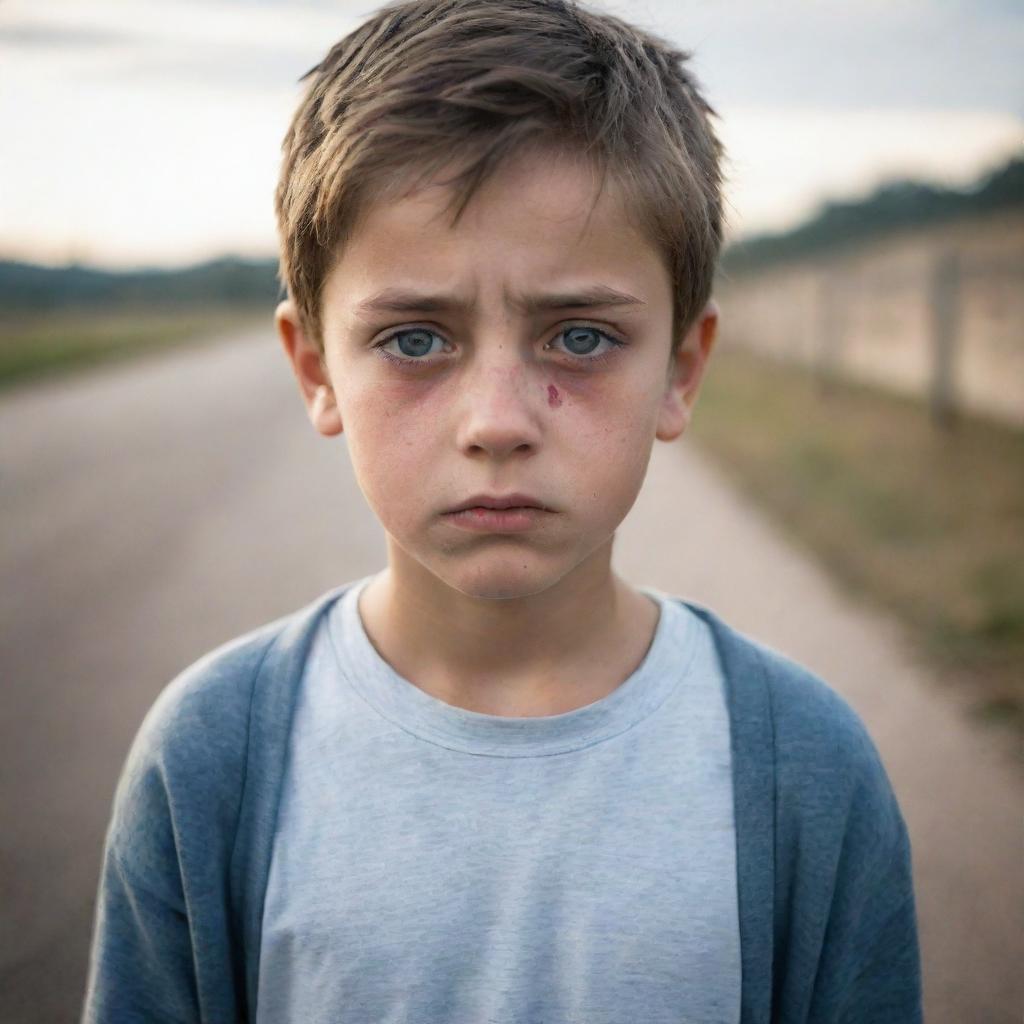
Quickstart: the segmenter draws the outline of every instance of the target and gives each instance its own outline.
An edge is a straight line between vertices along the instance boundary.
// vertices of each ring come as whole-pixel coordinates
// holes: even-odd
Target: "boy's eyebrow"
[[[551,310],[632,305],[645,305],[644,301],[632,295],[604,285],[598,285],[578,290],[512,298],[509,303],[528,315]],[[452,294],[423,293],[401,288],[388,288],[359,303],[355,311],[358,316],[375,313],[396,313],[465,311],[470,304]]]
[[[530,296],[524,296],[513,300],[512,304],[518,307],[527,314],[560,309],[587,308],[632,305],[644,305],[643,300],[605,285],[597,285],[577,291]]]

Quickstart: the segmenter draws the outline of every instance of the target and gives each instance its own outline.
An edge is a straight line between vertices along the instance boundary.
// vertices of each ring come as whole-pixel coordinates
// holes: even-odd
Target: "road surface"
[[[225,640],[301,606],[332,586],[377,570],[384,562],[384,542],[349,470],[343,439],[322,440],[307,423],[290,371],[269,329],[30,387],[0,397],[0,678],[3,696],[0,706],[0,1020],[12,1024],[74,1021],[80,1007],[101,846],[115,780],[138,723],[162,686],[194,658]],[[812,667],[855,705],[877,741],[910,825],[914,852],[929,1024],[1000,1024],[1020,1019],[1023,783],[1019,772],[915,663],[894,624],[842,596],[810,559],[787,543],[686,443],[656,446],[645,490],[616,538],[616,565],[625,577],[708,604],[734,625]]]

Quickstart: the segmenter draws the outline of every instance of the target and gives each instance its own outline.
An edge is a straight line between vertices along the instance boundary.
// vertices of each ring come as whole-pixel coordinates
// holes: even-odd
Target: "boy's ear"
[[[680,436],[690,422],[705,369],[717,335],[719,310],[714,300],[710,300],[688,330],[670,364],[667,383],[658,417],[656,436],[659,440],[670,441]]]
[[[325,360],[318,348],[305,334],[296,306],[291,299],[286,299],[277,306],[275,313],[275,325],[286,354],[293,368],[310,420],[317,431],[325,436],[334,436],[342,432],[343,427],[333,388],[325,366]]]

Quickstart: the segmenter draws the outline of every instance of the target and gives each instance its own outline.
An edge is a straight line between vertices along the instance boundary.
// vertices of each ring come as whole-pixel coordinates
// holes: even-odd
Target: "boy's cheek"
[[[436,421],[438,402],[438,388],[423,380],[372,380],[360,382],[349,379],[340,392],[339,397],[345,433],[350,444],[366,437],[368,443],[383,447],[395,441],[394,431],[415,428],[416,424]]]
[[[439,389],[437,376],[415,375],[411,373],[392,372],[390,373],[366,374],[359,378],[353,377],[345,391],[347,400],[358,411],[373,410],[383,401],[391,408],[417,404],[427,399]]]

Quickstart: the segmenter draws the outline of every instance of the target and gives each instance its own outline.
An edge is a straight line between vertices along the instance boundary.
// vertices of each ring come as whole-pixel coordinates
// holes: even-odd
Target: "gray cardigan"
[[[262,914],[292,712],[312,634],[324,612],[347,587],[329,591],[308,606],[217,648],[188,668],[159,695],[135,738],[117,788],[102,864],[83,1020],[91,1023],[255,1021]],[[874,744],[854,711],[821,680],[779,654],[733,630],[708,609],[683,601],[711,627],[725,675],[731,728],[742,971],[742,1023],[915,1024],[921,1020],[920,970],[909,840],[905,824]]]

